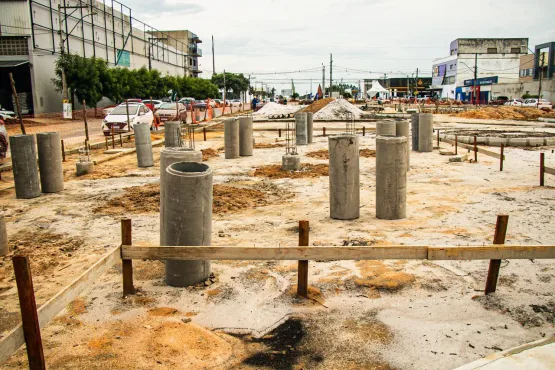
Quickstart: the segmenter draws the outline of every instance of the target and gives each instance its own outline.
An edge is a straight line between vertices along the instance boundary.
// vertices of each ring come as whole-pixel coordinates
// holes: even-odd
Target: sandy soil
[[[487,354],[555,334],[555,266],[552,260],[503,260],[498,292],[485,298],[483,294],[488,261],[399,261],[309,261],[310,300],[300,300],[294,296],[297,264],[289,261],[213,261],[214,278],[205,284],[181,290],[165,286],[163,262],[134,261],[136,296],[121,298],[121,266],[116,266],[100,280],[42,331],[48,367],[64,369],[82,368],[297,369],[451,369]],[[497,159],[480,155],[478,163],[448,163],[447,158],[434,153],[411,153],[407,200],[407,219],[392,221],[375,219],[375,157],[361,157],[361,218],[349,222],[329,219],[328,178],[325,170],[306,177],[276,175],[285,147],[256,148],[255,156],[226,161],[218,150],[223,143],[221,136],[197,144],[197,149],[214,148],[216,153],[207,162],[214,170],[214,184],[225,187],[220,196],[225,209],[213,215],[212,245],[254,245],[258,247],[297,244],[297,220],[310,220],[310,245],[467,244],[491,243],[497,214],[510,214],[507,244],[555,244],[555,178],[547,176],[547,187],[538,187],[538,151],[506,148],[505,172],[499,172]],[[111,177],[67,178],[66,191],[30,200],[16,200],[12,190],[1,193],[0,206],[7,218],[10,243],[17,253],[31,253],[33,276],[39,305],[120,241],[120,216],[132,217],[134,244],[155,245],[159,239],[159,215],[156,205],[159,167],[137,169],[134,154],[98,166],[99,173],[116,173]],[[0,261],[0,336],[19,321],[17,297],[9,256]],[[298,147],[306,169],[327,168],[327,160],[308,157],[307,153],[327,150],[327,138],[317,136],[314,145]],[[26,367],[26,355],[21,349],[1,369]],[[277,132],[255,132],[256,143],[274,144]],[[360,138],[360,149],[375,150],[374,134]],[[246,197],[236,204],[235,189],[260,196]],[[544,148],[548,164],[555,164],[551,148]],[[449,127],[470,127],[453,122]],[[128,196],[135,192],[143,202]],[[160,148],[154,148],[157,163]]]

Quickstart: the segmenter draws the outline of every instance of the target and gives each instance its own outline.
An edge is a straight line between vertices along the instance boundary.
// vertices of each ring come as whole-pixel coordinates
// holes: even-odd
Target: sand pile
[[[302,112],[310,112],[315,113],[319,111],[331,102],[335,100],[335,98],[323,98],[325,99],[318,100],[314,102],[302,110]]]
[[[339,99],[329,103],[323,108],[314,114],[314,120],[325,120],[346,119],[346,115],[350,112],[353,116],[353,118],[358,119],[362,117],[363,111],[358,108],[344,99]]]
[[[292,117],[294,113],[305,107],[298,105],[283,105],[272,102],[268,102],[260,109],[252,115],[261,118],[283,118]]]
[[[306,156],[318,159],[329,159],[329,153],[328,149],[323,149],[316,151],[307,153]],[[371,149],[365,149],[360,149],[359,152],[360,157],[369,158],[370,158],[376,157],[376,151]]]
[[[302,165],[300,171],[285,171],[281,169],[281,165],[269,165],[260,167],[255,170],[254,176],[260,177],[264,177],[272,179],[291,178],[313,178],[323,176],[329,176],[329,168],[327,164],[311,164],[307,163]]]
[[[555,116],[554,114],[532,107],[522,107],[501,106],[497,107],[486,107],[475,110],[453,114],[452,116],[464,118],[485,119],[492,119],[523,120],[535,120],[540,117],[546,117]]]

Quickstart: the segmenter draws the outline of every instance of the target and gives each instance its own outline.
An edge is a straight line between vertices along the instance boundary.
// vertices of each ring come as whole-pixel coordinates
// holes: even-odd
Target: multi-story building
[[[202,72],[199,67],[199,57],[202,57],[202,49],[197,45],[203,42],[196,34],[188,30],[174,30],[172,31],[151,31],[149,33],[158,38],[165,44],[178,50],[186,55],[186,62],[187,66],[186,71],[188,76],[197,77]]]
[[[143,67],[159,69],[164,75],[195,75],[192,63],[198,65],[197,57],[201,55],[196,48],[195,61],[190,60],[190,45],[200,42],[196,36],[187,38],[187,42],[158,30],[132,17],[132,9],[114,0],[92,0],[85,2],[77,0],[2,0],[0,18],[0,106],[12,109],[13,105],[8,75],[12,72],[23,107],[23,112],[33,114],[60,111],[62,106],[61,95],[55,88],[51,80],[55,77],[55,63],[61,52],[77,54],[84,57],[95,57],[107,60],[110,66],[125,67],[134,69]],[[188,40],[197,38],[191,44]]]
[[[416,77],[397,77],[378,79],[364,79],[364,92],[369,91],[372,87],[372,82],[376,80],[379,82],[381,86],[388,90],[391,97],[405,97],[419,95],[417,96],[432,95],[429,89],[432,82],[432,77],[428,77],[420,76]]]
[[[506,38],[500,39],[479,38],[475,39],[457,39],[451,42],[449,56],[433,60],[432,87],[442,97],[466,101],[471,100],[486,102],[491,98],[491,84],[499,83],[516,82],[519,77],[520,57],[528,53],[528,38]]]

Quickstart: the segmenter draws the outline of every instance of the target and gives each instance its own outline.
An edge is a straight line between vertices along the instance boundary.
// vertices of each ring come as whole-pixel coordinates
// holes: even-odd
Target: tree
[[[242,74],[237,74],[226,72],[225,75],[225,83],[226,97],[231,98],[240,98],[241,92],[246,92],[249,88],[249,80]],[[224,73],[220,74],[214,74],[211,79],[212,83],[216,85],[219,89],[224,89]]]
[[[79,102],[86,101],[88,106],[95,106],[102,98],[104,90],[100,72],[106,62],[100,59],[92,58],[85,58],[72,54],[63,54],[57,60],[55,66],[55,71],[56,77],[51,80],[58,91],[62,92],[62,79],[61,81],[62,67],[65,73],[67,85],[76,96]]]

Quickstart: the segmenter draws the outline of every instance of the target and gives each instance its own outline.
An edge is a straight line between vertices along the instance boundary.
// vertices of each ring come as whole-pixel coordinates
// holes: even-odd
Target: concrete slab
[[[115,149],[111,149],[104,151],[104,154],[112,154],[125,153],[129,153],[135,150],[131,149],[132,148],[117,148]]]
[[[489,145],[491,146],[495,146],[500,147],[501,145],[502,144],[506,146],[509,140],[510,139],[505,138],[495,137],[490,137],[489,140]]]
[[[532,147],[542,146],[545,145],[545,139],[543,138],[537,138],[531,137],[529,138],[528,139],[528,145]]]
[[[466,154],[462,155],[458,155],[454,157],[449,158],[449,162],[466,162],[468,159],[468,155]]]
[[[509,147],[510,146],[517,147],[523,147],[528,146],[528,138],[510,138],[508,142]]]
[[[439,155],[445,155],[450,156],[455,155],[454,151],[453,150],[445,149],[440,149],[439,153],[441,154]]]

